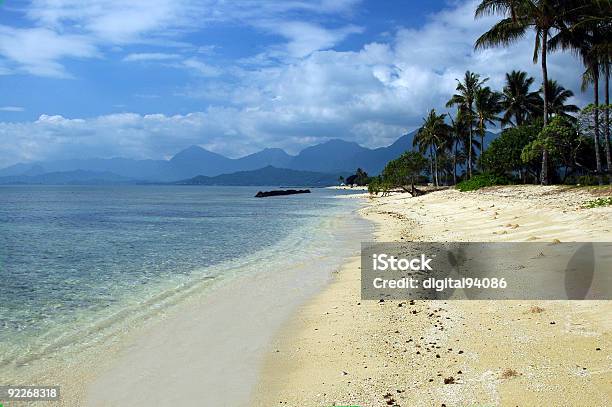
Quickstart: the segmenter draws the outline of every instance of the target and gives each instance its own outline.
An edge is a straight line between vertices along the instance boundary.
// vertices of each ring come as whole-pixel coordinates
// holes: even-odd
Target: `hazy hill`
[[[53,172],[37,175],[21,175],[0,177],[0,184],[16,184],[39,185],[86,185],[109,184],[116,184],[135,183],[131,179],[107,172],[98,172],[79,170],[74,171],[58,172]]]
[[[334,139],[303,149],[297,156],[291,156],[281,149],[275,148],[268,148],[240,158],[232,159],[197,146],[191,146],[177,153],[169,160],[138,160],[123,158],[99,159],[101,158],[64,160],[27,163],[20,163],[0,170],[0,177],[17,176],[39,176],[45,174],[78,171],[108,173],[128,179],[157,182],[170,182],[182,179],[186,179],[201,175],[210,177],[222,174],[228,174],[240,171],[249,171],[269,166],[304,171],[327,173],[354,172],[359,166],[371,175],[376,175],[382,170],[387,162],[397,157],[405,151],[413,148],[412,143],[415,131],[401,137],[389,146],[372,149],[366,148],[354,142]],[[485,139],[485,146],[498,135],[487,132]]]
[[[200,176],[176,182],[176,184],[183,185],[216,185],[239,186],[260,185],[279,186],[326,186],[338,184],[338,174],[328,174],[324,173],[277,168],[272,166],[268,166],[256,170],[235,172],[235,173],[219,175],[212,177],[204,176]]]
[[[325,172],[342,171],[349,171],[354,170],[353,165],[354,161],[353,159],[356,155],[367,151],[371,151],[354,142],[349,142],[338,139],[334,139],[323,143],[306,148],[290,161],[288,167],[293,169]]]

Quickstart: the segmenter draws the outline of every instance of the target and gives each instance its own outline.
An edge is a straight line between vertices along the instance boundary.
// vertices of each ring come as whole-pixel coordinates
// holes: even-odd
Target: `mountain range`
[[[204,176],[197,176],[189,179],[176,182],[177,185],[212,185],[235,186],[260,186],[264,185],[289,187],[294,186],[302,186],[319,187],[337,184],[338,180],[338,176],[334,174],[278,168],[271,166],[267,166],[259,169],[247,171],[240,171],[228,174],[223,174],[212,177]],[[348,173],[342,173],[345,177]]]
[[[374,149],[366,148],[354,142],[334,139],[304,149],[294,156],[287,154],[284,150],[276,148],[268,148],[240,158],[232,159],[196,146],[191,146],[177,153],[169,160],[139,160],[124,158],[102,158],[44,161],[16,164],[0,170],[0,184],[64,184],[156,182],[173,182],[190,179],[197,176],[214,177],[223,174],[252,171],[268,167],[314,173],[333,175],[335,180],[340,174],[353,173],[359,166],[371,175],[380,173],[388,161],[413,148],[412,143],[415,131],[399,138],[391,145]],[[492,133],[488,133],[487,140],[496,136]],[[312,179],[312,174],[303,174],[307,179]]]

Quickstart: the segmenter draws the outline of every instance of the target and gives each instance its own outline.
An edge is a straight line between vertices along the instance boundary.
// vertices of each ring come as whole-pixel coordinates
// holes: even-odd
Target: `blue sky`
[[[32,160],[92,157],[166,158],[193,143],[234,158],[267,147],[281,147],[293,153],[306,146],[335,137],[356,141],[371,148],[388,144],[408,130],[415,129],[432,106],[444,112],[444,104],[454,89],[456,79],[468,68],[489,77],[492,87],[502,87],[504,72],[514,69],[527,70],[540,81],[539,67],[531,62],[531,37],[510,48],[473,52],[473,40],[494,22],[490,19],[473,21],[473,1],[401,1],[317,0],[260,1],[182,0],[49,0],[19,1],[5,0],[0,6],[0,132],[0,166]],[[576,102],[583,105],[591,96],[579,92],[581,65],[572,55],[556,54],[550,57],[550,76],[576,92]]]

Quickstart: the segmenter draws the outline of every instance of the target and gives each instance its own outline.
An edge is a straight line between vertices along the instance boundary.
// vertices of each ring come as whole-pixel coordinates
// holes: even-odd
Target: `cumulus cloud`
[[[343,40],[350,34],[358,33],[363,31],[363,28],[351,25],[335,29],[327,29],[317,24],[300,21],[289,21],[285,22],[277,22],[261,24],[261,26],[266,28],[285,37],[288,41],[284,47],[288,55],[295,58],[301,58],[309,55],[315,51],[329,49]]]
[[[284,23],[300,12],[308,12],[317,15],[349,13],[359,0],[328,1],[330,0],[280,2],[273,0],[252,1],[248,0],[228,2],[220,0],[34,0],[21,10],[31,26],[16,26],[0,25],[0,74],[26,72],[33,75],[64,78],[71,76],[62,62],[69,58],[89,58],[103,56],[105,47],[112,48],[125,45],[142,44],[170,47],[187,47],[192,45],[176,39],[182,35],[211,24],[226,23],[249,25],[266,29],[289,38],[288,50],[292,53],[300,55],[331,46],[355,30],[353,26],[338,30],[304,24],[303,28],[309,30],[308,38],[302,40],[295,35],[296,23]],[[148,56],[127,55],[125,61],[144,60]],[[161,53],[149,53],[148,60],[153,61]],[[213,44],[199,48],[211,51]],[[193,65],[193,61],[187,61],[187,65]]]
[[[69,77],[70,75],[59,61],[64,58],[90,58],[99,56],[97,49],[83,35],[59,34],[52,30],[45,28],[14,28],[0,24],[0,55],[11,61],[17,72],[24,72],[35,75],[42,76]]]
[[[43,116],[32,123],[0,123],[0,137],[14,139],[9,151],[0,151],[0,161],[6,164],[25,160],[67,157],[73,154],[80,156],[155,158],[165,157],[191,144],[198,144],[215,151],[234,157],[266,147],[279,147],[295,152],[308,145],[334,137],[352,140],[371,147],[390,144],[403,133],[417,128],[431,107],[444,112],[446,102],[455,89],[456,81],[468,69],[490,78],[489,84],[497,90],[502,86],[505,72],[515,69],[526,70],[540,82],[540,67],[532,62],[533,35],[510,47],[473,51],[474,40],[494,22],[494,17],[473,21],[474,1],[457,4],[432,16],[419,28],[399,28],[381,41],[367,43],[353,51],[334,50],[334,44],[359,29],[355,27],[328,29],[314,23],[304,24],[290,18],[274,29],[287,40],[283,49],[270,50],[287,54],[288,58],[272,63],[265,52],[226,68],[221,76],[217,68],[200,59],[171,60],[178,67],[191,69],[208,79],[191,83],[177,94],[185,97],[200,98],[210,107],[202,111],[184,115],[144,115],[133,114],[109,115],[85,119],[70,119],[59,116]],[[549,56],[549,76],[577,93],[578,104],[586,102],[591,96],[579,93],[581,65],[572,55],[558,53]],[[276,13],[287,13],[288,2],[264,2],[261,7],[274,8]],[[242,19],[251,12],[247,3],[242,10],[232,2],[236,9],[233,18]],[[310,7],[310,2],[294,2],[292,7]],[[343,2],[345,13],[353,3]],[[326,2],[328,8],[333,9],[335,2]],[[301,31],[307,33],[303,39],[298,38]]]

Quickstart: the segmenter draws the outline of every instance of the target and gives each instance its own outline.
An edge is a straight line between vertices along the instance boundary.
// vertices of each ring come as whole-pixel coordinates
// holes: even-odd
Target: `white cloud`
[[[218,76],[222,73],[219,69],[204,62],[195,58],[189,58],[181,62],[182,66],[191,70],[197,73],[198,75],[206,77],[213,77]]]
[[[130,62],[155,61],[162,61],[173,60],[181,57],[177,54],[159,53],[131,53],[124,57],[123,61]]]
[[[89,58],[102,56],[105,48],[114,49],[126,45],[143,44],[161,47],[187,47],[192,45],[177,39],[186,32],[195,31],[206,25],[218,23],[230,23],[261,27],[264,23],[269,24],[268,30],[284,35],[288,38],[290,51],[300,55],[331,46],[338,40],[355,31],[352,27],[336,30],[327,30],[321,27],[310,27],[308,38],[303,40],[296,36],[291,25],[283,26],[283,22],[298,12],[303,11],[317,15],[334,14],[348,14],[359,0],[332,1],[328,0],[279,2],[274,0],[253,2],[249,0],[230,2],[219,0],[35,0],[20,10],[32,25],[0,26],[0,58],[0,74],[10,74],[16,72],[26,72],[33,75],[56,77],[70,77],[63,65],[66,58]],[[216,45],[211,44],[200,47],[196,52],[210,53]],[[196,68],[208,75],[210,70],[201,66]],[[162,53],[152,52],[149,61]],[[276,26],[284,32],[276,31]]]
[[[400,28],[382,41],[368,43],[356,51],[337,51],[332,47],[352,30],[331,33],[315,25],[277,27],[279,33],[284,31],[291,57],[271,65],[265,55],[227,68],[231,82],[215,67],[200,59],[167,61],[209,78],[202,85],[199,79],[185,88],[181,95],[205,99],[210,107],[202,112],[175,116],[130,114],[101,116],[80,121],[56,116],[44,116],[32,123],[0,123],[0,137],[14,139],[9,151],[0,151],[0,161],[6,164],[31,159],[68,157],[72,154],[80,156],[117,156],[161,158],[192,144],[198,144],[233,157],[265,147],[279,147],[295,152],[305,146],[332,137],[350,139],[372,147],[389,144],[402,134],[419,126],[424,115],[432,108],[445,112],[445,103],[453,92],[458,78],[468,69],[490,77],[489,85],[497,89],[502,86],[505,72],[515,69],[526,70],[540,82],[540,67],[532,63],[533,35],[509,48],[499,48],[475,52],[473,46],[475,39],[491,25],[494,19],[473,20],[474,2],[468,2],[434,15],[420,28]],[[582,68],[578,59],[567,53],[549,55],[549,76],[578,93]],[[309,33],[302,42],[297,38],[301,28]],[[591,95],[578,94],[577,98],[581,103],[589,100]],[[286,7],[286,3],[276,2],[261,7]],[[235,17],[241,19],[248,10],[236,10]],[[308,7],[307,3],[299,3],[300,7]]]
[[[95,47],[89,43],[88,39],[80,35],[59,34],[46,28],[13,28],[8,26],[0,25],[0,54],[15,64],[19,72],[26,72],[34,75],[45,76],[66,77],[70,76],[58,60],[65,58],[91,58],[99,55]]]
[[[310,55],[312,52],[331,48],[346,38],[348,35],[361,32],[363,29],[359,27],[351,25],[337,29],[327,29],[317,24],[309,23],[301,21],[289,21],[285,22],[275,22],[262,24],[262,26],[273,32],[280,34],[289,41],[285,46],[287,52],[291,57],[300,58]]]
[[[2,106],[1,108],[0,106],[0,111],[7,112],[23,112],[25,109],[23,107],[15,106]]]

